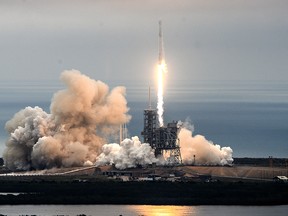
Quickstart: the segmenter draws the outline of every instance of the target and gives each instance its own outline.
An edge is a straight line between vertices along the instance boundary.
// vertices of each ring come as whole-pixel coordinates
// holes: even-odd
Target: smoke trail
[[[95,162],[97,157],[101,152],[103,144],[107,143],[106,137],[112,137],[118,132],[120,124],[127,123],[131,118],[127,114],[128,110],[124,87],[117,87],[110,91],[107,85],[100,81],[93,80],[77,71],[73,70],[71,71],[66,71],[61,74],[61,80],[66,84],[67,88],[54,94],[50,108],[51,114],[47,113],[38,107],[28,107],[16,113],[12,119],[7,122],[5,128],[10,135],[6,143],[6,148],[3,155],[6,166],[11,170],[18,170],[41,169],[56,167],[62,167],[81,166]]]
[[[117,169],[123,169],[135,167],[138,165],[142,165],[142,166],[158,162],[158,161],[155,157],[154,152],[149,144],[141,144],[137,136],[130,139],[126,139],[119,144],[107,144],[102,147],[102,152],[97,158],[96,165],[100,166],[101,165],[110,164],[110,165],[114,164]]]
[[[189,122],[185,122],[182,127],[178,135],[179,140],[180,138],[181,155],[184,163],[189,165],[193,164],[200,165],[228,165],[232,164],[233,160],[232,156],[233,150],[229,147],[220,147],[220,145],[214,144],[210,141],[206,140],[205,136],[199,135],[193,136],[193,127]]]

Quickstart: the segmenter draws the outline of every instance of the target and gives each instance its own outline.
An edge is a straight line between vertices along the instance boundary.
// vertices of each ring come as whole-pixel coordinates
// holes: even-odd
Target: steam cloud
[[[180,122],[178,123],[182,125],[180,131],[178,135],[179,141],[180,139],[181,154],[184,164],[189,165],[228,165],[232,164],[233,160],[232,156],[233,150],[229,147],[220,147],[220,145],[216,145],[206,139],[204,136],[200,135],[193,136],[193,127],[188,121],[184,123]],[[105,144],[102,148],[102,152],[97,158],[96,165],[103,165],[107,164],[114,165],[118,169],[124,169],[134,167],[138,165],[144,166],[150,164],[156,163],[158,165],[169,165],[169,161],[165,160],[162,156],[156,158],[153,150],[150,145],[145,143],[142,145],[137,136],[130,139],[126,139],[120,144]],[[195,156],[195,162],[194,159],[194,154]]]
[[[149,144],[141,144],[137,136],[130,139],[126,139],[120,144],[107,144],[102,147],[103,153],[101,153],[97,159],[96,165],[114,164],[116,168],[121,169],[129,168],[134,167],[138,165],[145,165],[155,163],[159,161],[155,157],[154,152]]]
[[[75,70],[71,71],[64,71],[61,75],[61,80],[66,84],[67,89],[61,90],[54,94],[50,108],[51,114],[47,113],[38,107],[27,107],[15,114],[13,118],[5,124],[5,128],[10,135],[6,143],[6,148],[3,154],[5,165],[11,170],[45,169],[55,167],[62,167],[81,166],[94,163],[98,155],[101,153],[103,144],[107,143],[106,137],[113,137],[118,130],[120,124],[127,123],[131,117],[127,114],[128,110],[124,87],[116,87],[109,92],[108,86],[104,83],[100,81],[95,81]]]
[[[229,147],[220,147],[220,145],[214,144],[210,141],[206,140],[205,136],[199,135],[193,136],[193,126],[189,122],[185,122],[182,127],[178,135],[178,137],[180,140],[181,154],[184,164],[188,164],[190,165],[195,163],[197,165],[228,165],[232,164],[233,160],[232,156],[233,150]],[[195,162],[194,159],[194,154],[195,156]]]
[[[192,136],[193,127],[188,121],[184,123],[178,122],[182,125],[178,135],[179,141],[180,139],[181,155],[183,160],[183,164],[190,165],[228,165],[232,164],[233,160],[232,156],[233,150],[229,147],[220,147],[220,145],[214,144],[210,141],[206,140],[204,136],[200,135]],[[120,144],[105,144],[102,148],[102,152],[97,158],[96,165],[114,164],[117,169],[124,169],[134,167],[138,165],[145,165],[155,163],[158,165],[169,165],[169,161],[165,160],[162,156],[155,158],[154,152],[149,144],[141,144],[138,137],[132,137],[132,139],[126,139]],[[195,156],[195,162],[194,159],[194,154]]]
[[[149,144],[141,144],[138,137],[134,137],[125,140],[119,144],[107,144],[109,139],[115,137],[119,129],[119,125],[129,122],[131,117],[127,114],[128,110],[124,87],[116,87],[110,91],[107,85],[100,81],[96,81],[82,74],[79,71],[74,70],[70,71],[64,71],[61,75],[61,80],[66,84],[67,89],[61,90],[55,93],[52,99],[50,110],[51,114],[48,114],[39,107],[27,107],[15,114],[13,118],[6,123],[5,128],[10,135],[6,143],[6,148],[3,155],[4,161],[7,168],[13,171],[36,169],[47,169],[55,167],[71,167],[76,166],[114,164],[116,168],[122,169],[155,163],[163,165],[166,162],[161,158],[155,158],[154,151]],[[196,157],[196,164],[217,165],[223,165],[232,163],[232,149],[229,147],[220,148],[220,146],[206,140],[205,137],[200,135],[192,136],[192,126],[185,122],[178,135],[180,142],[182,159],[185,164],[194,164],[194,154]]]

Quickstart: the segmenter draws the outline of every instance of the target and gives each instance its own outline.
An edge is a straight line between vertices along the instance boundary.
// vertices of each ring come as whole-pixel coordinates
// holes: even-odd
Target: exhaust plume
[[[164,121],[163,117],[164,111],[164,101],[163,97],[164,91],[164,74],[167,73],[167,66],[165,62],[164,53],[163,38],[162,27],[162,23],[160,19],[159,24],[159,55],[158,59],[157,76],[158,91],[157,92],[157,112],[158,116],[159,126],[162,127],[164,126]]]
[[[149,144],[142,144],[137,136],[130,139],[126,139],[119,144],[105,144],[102,148],[102,153],[98,156],[96,165],[114,164],[117,169],[123,169],[135,167],[139,165],[143,166],[154,163],[159,162],[155,157],[154,152]]]
[[[131,117],[127,114],[128,110],[124,87],[117,87],[109,91],[109,87],[105,83],[91,79],[78,71],[74,70],[70,71],[64,71],[61,75],[61,79],[65,84],[68,87],[55,93],[52,99],[50,109],[51,113],[47,113],[39,107],[27,107],[15,114],[13,118],[6,123],[5,128],[10,135],[6,143],[6,148],[3,155],[4,161],[7,168],[14,171],[37,169],[48,169],[56,167],[71,167],[80,166],[114,164],[116,168],[122,169],[155,163],[162,165],[166,164],[164,158],[155,158],[154,151],[149,144],[141,144],[138,137],[134,137],[125,140],[119,144],[107,144],[108,140],[118,135],[119,129],[119,125],[129,122]],[[193,128],[190,123],[184,123],[178,135],[180,142],[182,159],[185,164],[218,165],[232,164],[232,156],[233,150],[229,147],[221,147],[205,139],[205,137],[200,135],[192,136]]]
[[[189,122],[185,122],[179,132],[178,137],[180,140],[181,153],[182,159],[184,164],[191,165],[231,165],[233,161],[232,155],[233,151],[230,147],[220,147],[220,145],[214,144],[210,141],[206,140],[205,136],[199,135],[193,136],[193,127]]]
[[[119,125],[129,122],[131,117],[127,114],[128,110],[124,87],[117,87],[109,91],[109,87],[105,83],[91,79],[78,71],[73,70],[71,71],[64,71],[61,75],[61,79],[67,87],[67,89],[61,90],[54,94],[50,108],[51,114],[47,113],[38,107],[27,107],[15,114],[13,118],[6,123],[5,128],[10,135],[6,143],[6,148],[3,154],[5,164],[9,169],[14,171],[18,170],[41,169],[56,167],[64,167],[81,166],[88,164],[95,163],[97,156],[101,153],[103,144],[107,143],[106,138],[111,138],[119,131]]]
[[[164,126],[164,120],[163,116],[164,112],[164,101],[163,97],[164,91],[164,74],[167,70],[166,69],[166,65],[164,61],[160,64],[158,64],[158,83],[157,100],[157,112],[158,116],[159,126],[162,127]]]

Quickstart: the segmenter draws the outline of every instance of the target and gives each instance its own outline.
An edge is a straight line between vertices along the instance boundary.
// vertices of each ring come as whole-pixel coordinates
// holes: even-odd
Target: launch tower
[[[144,143],[149,143],[154,150],[156,147],[156,137],[157,119],[157,111],[154,109],[149,108],[144,110],[144,129],[141,134],[142,134],[144,139]]]
[[[151,104],[150,89],[149,87],[149,108],[144,110],[144,128],[141,134],[144,139],[144,143],[148,143],[154,150],[156,157],[163,156],[167,160],[168,164],[173,165],[182,164],[182,159],[181,155],[179,142],[178,133],[180,129],[176,121],[169,123],[165,126],[160,127],[158,119],[157,110],[152,108]]]
[[[156,157],[163,156],[167,160],[168,164],[175,165],[182,164],[182,159],[181,155],[179,142],[178,133],[180,129],[175,121],[167,124],[167,126],[159,127],[158,123],[157,114],[157,110],[149,108],[144,110],[144,128],[141,134],[144,139],[144,143],[148,143],[154,149]]]

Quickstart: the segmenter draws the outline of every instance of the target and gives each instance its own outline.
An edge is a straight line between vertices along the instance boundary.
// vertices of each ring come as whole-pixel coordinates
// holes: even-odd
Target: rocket
[[[158,59],[160,66],[164,61],[164,54],[163,41],[162,26],[162,22],[160,19],[159,24],[159,59]]]

